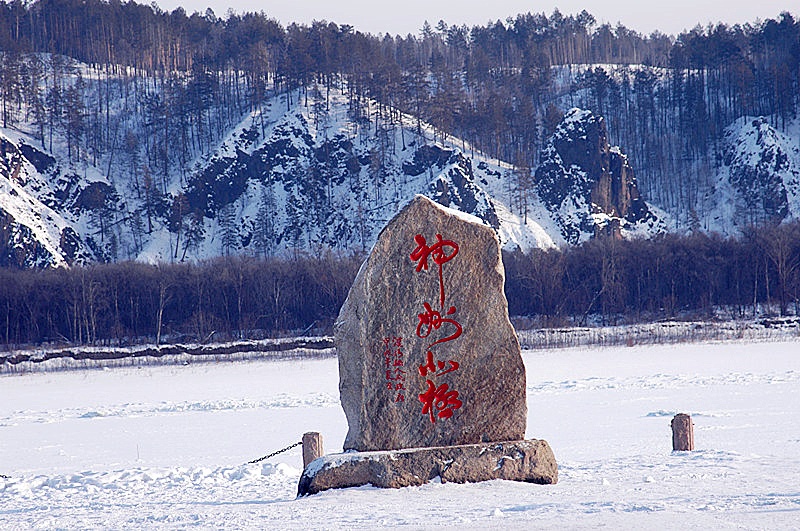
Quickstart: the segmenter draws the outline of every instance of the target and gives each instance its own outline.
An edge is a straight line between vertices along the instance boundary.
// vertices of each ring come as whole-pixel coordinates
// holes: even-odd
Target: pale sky
[[[405,35],[409,33],[417,34],[426,19],[433,27],[441,19],[450,25],[457,24],[477,25],[527,12],[550,14],[556,7],[564,14],[576,14],[585,9],[594,16],[600,24],[607,22],[615,26],[619,21],[626,27],[647,35],[657,30],[667,34],[675,35],[698,24],[705,26],[709,22],[743,23],[777,17],[782,11],[790,11],[796,18],[800,12],[795,1],[783,0],[664,0],[657,2],[641,0],[606,0],[602,2],[591,2],[587,0],[562,0],[558,2],[530,0],[396,0],[388,2],[380,0],[156,0],[163,9],[170,11],[181,5],[189,14],[211,7],[218,17],[223,17],[229,9],[239,12],[260,11],[286,25],[292,22],[309,24],[314,20],[323,20],[352,25],[358,30],[375,34],[384,33]]]

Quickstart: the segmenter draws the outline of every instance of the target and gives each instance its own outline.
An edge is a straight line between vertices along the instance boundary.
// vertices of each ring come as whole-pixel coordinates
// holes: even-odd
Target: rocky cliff
[[[712,205],[706,228],[728,234],[734,234],[739,230],[750,225],[777,224],[787,220],[800,218],[800,149],[794,141],[774,128],[765,117],[739,119],[726,129],[723,139],[717,181],[705,199]]]
[[[649,234],[665,230],[664,220],[654,213],[641,196],[633,170],[627,158],[618,147],[610,147],[604,119],[587,110],[573,108],[567,112],[540,154],[540,164],[536,170],[534,179],[539,198],[550,212],[559,226],[563,237],[569,243],[574,244],[593,236],[603,236],[622,238],[625,233],[644,231]]]

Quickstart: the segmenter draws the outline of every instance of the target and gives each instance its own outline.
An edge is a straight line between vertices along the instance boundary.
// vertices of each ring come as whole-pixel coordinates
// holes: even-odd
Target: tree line
[[[141,342],[214,341],[244,338],[276,337],[285,334],[317,334],[329,331],[360,264],[361,257],[328,254],[318,258],[266,259],[227,257],[198,263],[170,264],[156,266],[134,262],[99,264],[68,269],[26,270],[0,269],[0,336],[5,346],[48,343],[83,344],[127,344]]]
[[[667,234],[651,239],[618,240],[597,238],[581,245],[560,250],[539,250],[527,255],[517,253],[505,255],[507,280],[506,289],[511,315],[536,316],[541,323],[559,325],[566,323],[586,324],[591,315],[609,324],[691,316],[699,318],[715,317],[717,310],[726,310],[729,318],[755,317],[764,311],[800,315],[800,222],[748,229],[742,238],[724,238],[715,234],[696,233],[685,236]]]
[[[273,337],[289,334],[328,334],[364,256],[326,254],[319,257],[267,258],[227,257],[203,262],[155,266],[132,262],[49,270],[0,270],[0,340],[5,348],[41,343],[86,344],[127,344],[140,342],[195,341]],[[650,240],[595,240],[564,249],[505,254],[506,290],[511,315],[532,317],[541,325],[584,324],[590,320],[608,323],[682,317],[708,317],[723,308],[730,318],[752,317],[766,310],[800,315],[800,222],[776,227],[753,229],[740,239],[701,234],[684,236],[666,235]]]

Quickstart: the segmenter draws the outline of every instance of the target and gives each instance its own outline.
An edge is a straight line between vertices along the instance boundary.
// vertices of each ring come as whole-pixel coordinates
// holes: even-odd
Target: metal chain
[[[262,457],[248,462],[248,464],[254,464],[272,457],[287,451],[302,444],[302,441],[300,441],[270,454],[266,455]]]

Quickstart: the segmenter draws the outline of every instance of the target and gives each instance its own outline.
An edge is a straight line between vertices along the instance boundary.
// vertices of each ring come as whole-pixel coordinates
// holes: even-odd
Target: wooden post
[[[307,432],[302,436],[303,458],[304,469],[311,462],[324,454],[322,439],[321,434],[317,432]]]
[[[688,414],[679,413],[673,418],[671,425],[673,434],[672,438],[673,446],[673,451],[690,451],[694,450],[693,422]]]

